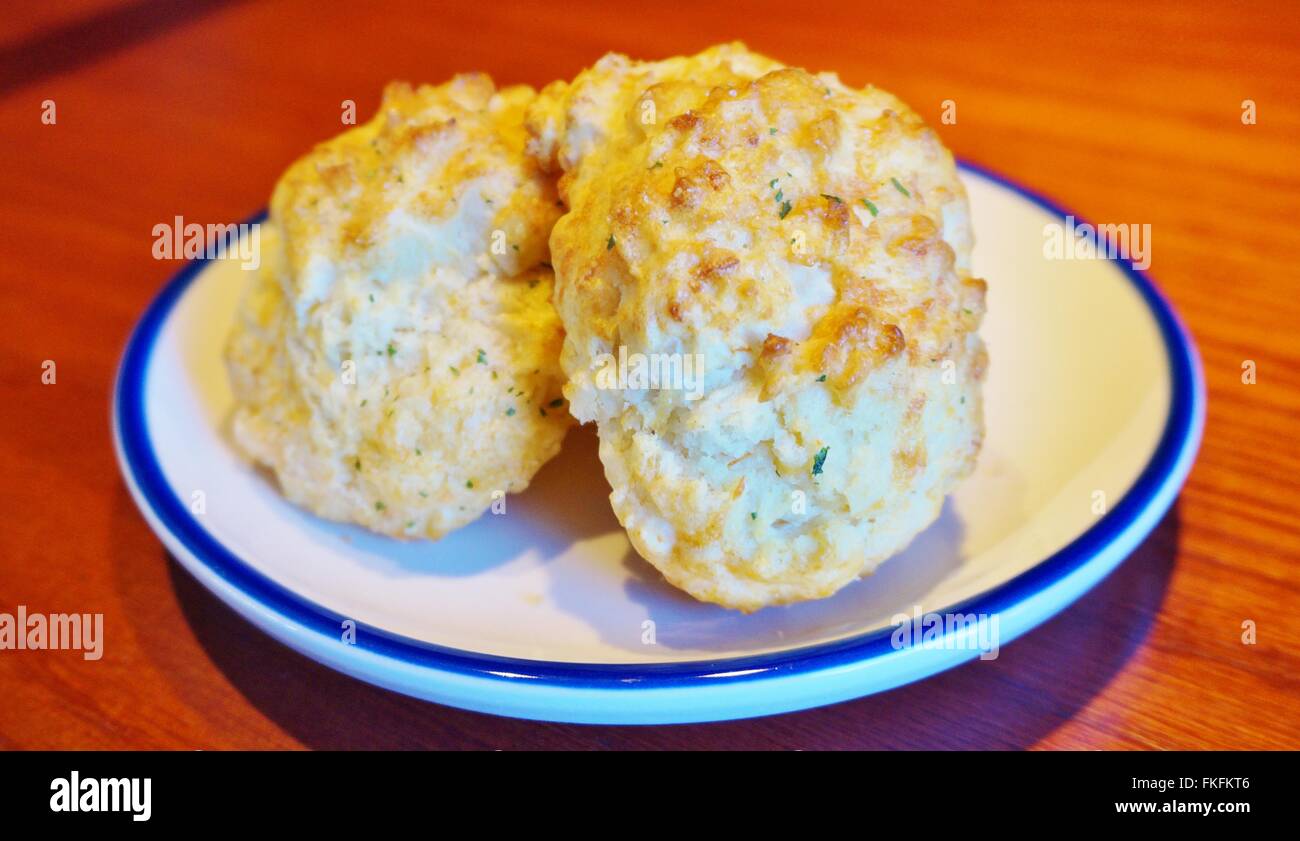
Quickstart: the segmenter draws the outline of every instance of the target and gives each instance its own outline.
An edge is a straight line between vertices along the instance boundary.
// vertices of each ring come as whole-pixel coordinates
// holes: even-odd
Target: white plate
[[[240,462],[224,431],[232,401],[220,353],[247,276],[233,260],[191,263],[159,294],[130,340],[118,375],[113,420],[120,465],[137,504],[166,547],[208,588],[267,633],[310,657],[374,684],[442,703],[511,716],[581,722],[660,723],[738,718],[806,708],[888,689],[979,656],[981,642],[1005,644],[1070,604],[1127,556],[1170,507],[1193,461],[1204,423],[1204,386],[1192,342],[1148,280],[1121,261],[1045,259],[1043,226],[1060,222],[1065,213],[992,175],[963,167],[976,227],[975,272],[990,283],[985,335],[991,358],[986,394],[988,432],[977,470],[948,503],[940,520],[876,573],[829,599],[745,615],[696,602],[668,586],[632,549],[611,512],[591,430],[572,431],[561,454],[501,516],[489,514],[441,541],[404,544],[315,518],[285,502],[265,476]],[[981,616],[983,627],[947,629],[924,645],[901,645],[893,619],[913,612]]]

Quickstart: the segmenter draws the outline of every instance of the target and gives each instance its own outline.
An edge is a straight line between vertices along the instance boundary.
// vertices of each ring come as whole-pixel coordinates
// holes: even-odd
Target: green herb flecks
[[[861,201],[871,214],[874,217],[878,216],[878,209],[875,204],[866,198],[862,198]]]
[[[827,457],[829,449],[829,446],[823,446],[816,455],[813,462],[811,473],[812,476],[820,475],[823,471],[823,467]]]
[[[779,219],[784,219],[790,212],[792,208],[791,202],[785,199],[783,188],[778,188],[779,178],[774,178],[769,183],[769,187],[776,190],[773,200],[779,205]]]
[[[899,182],[897,178],[891,177],[891,181],[894,187],[904,196],[910,197],[910,192]]]

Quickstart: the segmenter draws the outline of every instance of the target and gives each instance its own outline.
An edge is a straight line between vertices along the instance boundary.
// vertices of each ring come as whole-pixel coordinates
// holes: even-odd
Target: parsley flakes
[[[829,446],[823,446],[816,455],[814,459],[811,471],[812,476],[820,475],[823,471],[823,467],[828,454]]]

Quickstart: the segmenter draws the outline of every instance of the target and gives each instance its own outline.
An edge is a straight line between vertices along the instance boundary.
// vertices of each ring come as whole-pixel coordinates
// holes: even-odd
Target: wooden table
[[[891,4],[687,3],[681,5],[569,0],[547,15],[534,3],[463,2],[436,11],[423,3],[125,3],[100,1],[7,7],[0,25],[0,275],[4,400],[0,433],[0,611],[104,612],[106,651],[97,663],[70,652],[0,652],[0,746],[14,748],[542,747],[947,748],[1004,747],[1093,748],[1300,747],[1300,270],[1300,18],[1291,5],[1164,2]],[[241,219],[263,204],[280,170],[309,145],[338,131],[341,100],[354,99],[365,117],[389,78],[435,81],[477,67],[503,82],[541,83],[574,73],[608,49],[659,58],[735,37],[792,63],[835,69],[854,85],[871,81],[900,95],[930,120],[957,154],[1033,186],[1094,220],[1152,224],[1154,275],[1199,340],[1209,387],[1209,422],[1199,460],[1176,508],[1123,567],[1064,614],[1004,650],[996,662],[973,664],[886,694],[813,711],[734,724],[647,728],[561,726],[500,719],[419,702],[351,680],[290,652],[235,616],[167,557],[129,499],[113,461],[108,424],[110,388],[120,349],[138,314],[177,266],[151,259],[152,225],[175,216],[214,222]],[[938,124],[943,100],[957,103],[957,124]],[[58,362],[56,385],[40,382],[44,359]],[[1256,362],[1257,384],[1242,383],[1243,360]],[[1256,102],[1257,124],[1241,121],[1245,99]],[[44,100],[55,101],[56,124],[41,123]],[[1246,619],[1257,626],[1256,645],[1241,642]]]

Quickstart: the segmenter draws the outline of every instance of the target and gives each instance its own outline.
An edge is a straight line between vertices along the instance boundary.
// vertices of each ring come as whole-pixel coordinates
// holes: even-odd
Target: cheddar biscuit
[[[439,87],[390,84],[375,118],[319,146],[288,169],[275,189],[263,243],[263,267],[243,301],[226,351],[236,404],[232,433],[241,450],[273,472],[288,499],[328,519],[352,522],[394,537],[437,537],[476,518],[501,494],[523,490],[537,470],[557,452],[571,420],[563,404],[559,363],[563,331],[552,303],[547,237],[559,212],[554,182],[525,152],[524,112],[537,94],[527,86],[497,90],[485,75],[465,75]]]
[[[528,109],[529,149],[542,166],[561,172],[560,193],[568,209],[550,236],[557,308],[566,332],[561,359],[573,415],[596,424],[613,507],[636,549],[672,583],[699,599],[743,610],[828,596],[896,553],[937,517],[945,497],[973,468],[983,435],[981,387],[987,355],[977,331],[984,312],[985,283],[970,276],[971,231],[966,197],[949,152],[911,109],[884,90],[848,88],[833,73],[813,75],[727,44],[691,57],[644,64],[609,55],[571,82],[550,85]],[[611,359],[701,360],[701,388],[631,385],[610,375]]]

